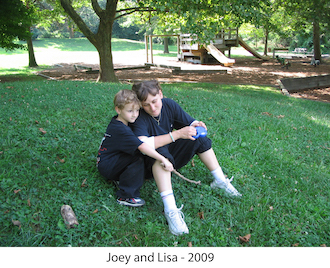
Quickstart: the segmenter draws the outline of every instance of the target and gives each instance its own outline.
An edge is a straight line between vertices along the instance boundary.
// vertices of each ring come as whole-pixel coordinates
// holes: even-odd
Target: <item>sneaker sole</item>
[[[178,233],[174,232],[171,228],[169,228],[170,232],[174,235],[178,236],[186,234],[189,234],[189,230],[188,232],[184,232]]]
[[[212,182],[210,185],[211,188],[214,189],[220,189],[223,193],[224,191],[225,196],[231,197],[234,198],[238,198],[242,197],[242,193],[241,195],[240,193],[236,195],[228,192],[223,188],[221,188],[216,185]]]
[[[139,207],[144,205],[146,203],[141,203],[143,204],[139,203],[133,204],[125,201],[121,201],[117,200],[117,203],[121,205],[133,207]]]
[[[175,231],[172,227],[171,229],[171,225],[169,224],[168,224],[170,232],[174,235],[179,236],[180,235],[189,234],[189,230],[188,229],[185,233],[185,231],[181,232],[175,232]],[[166,216],[165,214],[165,217],[168,223],[168,221],[169,221]]]

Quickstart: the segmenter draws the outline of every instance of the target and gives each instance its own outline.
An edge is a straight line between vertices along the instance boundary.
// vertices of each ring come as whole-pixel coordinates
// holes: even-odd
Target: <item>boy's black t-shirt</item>
[[[130,126],[137,137],[142,136],[147,136],[147,137],[160,135],[167,134],[175,129],[179,129],[186,126],[190,125],[195,119],[185,112],[173,99],[162,98],[162,109],[160,115],[157,120],[145,112],[142,108],[140,111],[140,114],[136,121],[132,124]],[[159,126],[157,121],[159,119]]]
[[[114,116],[111,120],[108,126],[105,134],[101,142],[98,153],[98,162],[97,160],[98,165],[101,163],[106,163],[108,169],[114,167],[120,155],[124,153],[132,155],[135,153],[138,148],[143,142],[138,139],[134,134],[130,128],[120,121],[116,120],[117,116]]]

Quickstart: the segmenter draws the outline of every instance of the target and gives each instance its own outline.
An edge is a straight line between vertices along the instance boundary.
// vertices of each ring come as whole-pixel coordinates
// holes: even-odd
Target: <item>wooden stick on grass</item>
[[[181,174],[177,171],[174,169],[173,172],[174,173],[181,178],[189,182],[199,185],[201,184],[201,181],[195,181],[188,179]]]
[[[174,168],[172,172],[178,176],[178,177],[182,178],[182,179],[195,184],[200,185],[201,183],[201,181],[195,181],[188,179],[181,174],[177,171],[176,171]],[[161,163],[161,166],[164,167],[163,163]]]

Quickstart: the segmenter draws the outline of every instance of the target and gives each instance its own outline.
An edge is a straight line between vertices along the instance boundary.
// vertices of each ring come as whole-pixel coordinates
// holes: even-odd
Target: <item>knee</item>
[[[144,168],[144,159],[142,155],[140,156],[139,155],[135,156],[132,160],[132,163],[129,165],[140,166],[142,168]]]
[[[197,152],[199,153],[203,153],[203,152],[207,151],[212,148],[212,140],[207,137],[202,137],[197,139],[199,145],[198,148]]]

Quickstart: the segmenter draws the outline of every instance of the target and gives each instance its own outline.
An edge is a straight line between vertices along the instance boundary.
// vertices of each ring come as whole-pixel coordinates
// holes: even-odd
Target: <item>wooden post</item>
[[[150,54],[151,62],[152,64],[153,62],[153,53],[152,40],[152,36],[149,36],[150,40],[149,38],[150,45],[150,49],[151,55]]]
[[[148,64],[148,37],[149,36],[145,35],[145,43],[146,57],[146,61]]]
[[[153,45],[152,38],[155,36],[167,37],[176,36],[177,38],[177,53],[180,54],[180,44],[181,40],[180,39],[180,35],[168,34],[169,35],[165,34],[167,35],[145,35],[145,40],[146,58],[146,62],[149,63],[149,53],[148,49],[149,46],[148,41],[150,44],[150,56],[151,64],[153,64]],[[148,39],[149,37],[149,41]]]

